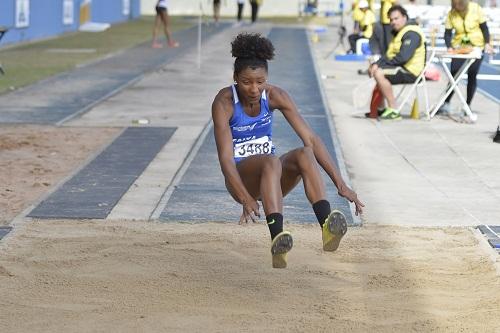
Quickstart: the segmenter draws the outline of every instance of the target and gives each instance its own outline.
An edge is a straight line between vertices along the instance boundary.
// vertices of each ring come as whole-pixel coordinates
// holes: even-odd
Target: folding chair
[[[417,88],[422,86],[424,90],[425,106],[425,111],[427,120],[430,120],[430,108],[427,88],[425,74],[435,56],[435,50],[433,50],[428,60],[427,60],[423,70],[417,78],[413,84],[405,84],[397,96],[396,100],[402,99],[399,106],[397,110],[400,113],[403,108],[410,100],[410,98],[414,91],[417,99],[418,99],[418,92]],[[407,86],[409,89],[407,90]]]
[[[3,35],[9,30],[6,27],[0,26],[0,42],[3,37]],[[3,69],[1,62],[0,64],[0,74],[5,74],[4,70]]]

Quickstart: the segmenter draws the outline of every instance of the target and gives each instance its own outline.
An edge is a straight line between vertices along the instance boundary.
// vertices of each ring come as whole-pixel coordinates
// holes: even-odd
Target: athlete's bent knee
[[[311,147],[303,147],[298,149],[297,154],[297,158],[299,166],[301,169],[306,168],[315,163],[315,158],[313,150]]]

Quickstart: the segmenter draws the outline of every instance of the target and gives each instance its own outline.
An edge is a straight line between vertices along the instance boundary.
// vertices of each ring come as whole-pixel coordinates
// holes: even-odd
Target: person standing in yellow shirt
[[[349,35],[348,37],[350,45],[349,53],[355,53],[356,49],[356,40],[363,38],[369,39],[373,33],[373,25],[375,22],[375,15],[371,9],[369,8],[369,4],[367,0],[360,0],[358,6],[360,13],[357,23],[354,30],[353,34]]]
[[[492,53],[493,49],[490,43],[490,36],[486,20],[481,7],[477,3],[466,0],[451,0],[451,9],[447,16],[444,37],[448,51],[452,51],[458,49],[477,47],[483,48],[486,53]],[[467,89],[467,96],[466,103],[470,106],[477,87],[477,76],[483,57],[474,62],[468,70]],[[465,60],[463,59],[452,59],[450,72],[453,76],[459,71]],[[453,91],[448,97],[438,113],[446,115],[450,113],[450,101],[453,95]],[[453,31],[454,35],[452,40]]]
[[[396,0],[381,0],[380,17],[380,23],[382,24],[383,34],[382,47],[381,54],[384,54],[386,51],[390,42],[391,42],[393,36],[388,13],[390,8],[399,2]]]

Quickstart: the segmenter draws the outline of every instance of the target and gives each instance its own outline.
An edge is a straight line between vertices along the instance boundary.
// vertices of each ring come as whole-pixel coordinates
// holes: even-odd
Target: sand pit
[[[121,129],[89,128],[79,128],[18,125],[20,126],[0,126],[0,185],[0,225],[5,225],[16,216],[65,177],[69,176],[74,169],[78,167],[98,149],[109,142]]]
[[[3,244],[0,260],[0,330],[6,332],[53,332],[57,331],[134,332],[140,331],[159,332],[246,332],[279,331],[283,332],[388,331],[498,332],[498,316],[500,312],[500,279],[470,230],[465,228],[411,228],[372,226],[350,229],[338,252],[326,254],[320,248],[320,235],[318,226],[287,225],[295,237],[295,247],[289,256],[289,268],[282,270],[272,269],[268,251],[269,239],[264,224],[244,226],[217,223],[189,224],[118,221],[33,221],[23,226]]]

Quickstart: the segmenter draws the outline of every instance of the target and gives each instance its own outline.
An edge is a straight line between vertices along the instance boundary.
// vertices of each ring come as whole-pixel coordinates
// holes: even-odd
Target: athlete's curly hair
[[[257,33],[239,33],[231,44],[231,50],[232,56],[236,58],[234,65],[234,72],[237,74],[248,67],[254,69],[262,66],[267,72],[268,68],[267,61],[274,59],[274,47],[270,40]]]

